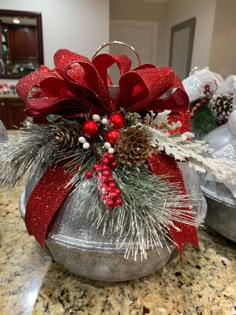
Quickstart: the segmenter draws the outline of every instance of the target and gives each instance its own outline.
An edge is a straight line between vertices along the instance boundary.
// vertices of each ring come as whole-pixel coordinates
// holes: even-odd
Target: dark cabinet
[[[25,106],[24,102],[20,99],[11,97],[7,98],[8,97],[2,97],[4,98],[0,98],[0,118],[4,124],[7,129],[14,129],[21,126],[21,122],[25,120],[26,119],[26,115],[24,113]]]
[[[10,56],[11,60],[13,64],[21,61],[36,60],[38,59],[37,40],[37,31],[36,27],[24,26],[20,27],[10,26],[12,27],[8,27],[8,37]]]

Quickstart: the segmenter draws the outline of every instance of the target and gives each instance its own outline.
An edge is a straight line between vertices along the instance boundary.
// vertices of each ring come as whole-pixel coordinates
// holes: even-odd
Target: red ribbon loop
[[[183,88],[181,82],[177,78],[171,68],[167,67],[157,67],[149,64],[141,66],[130,72],[131,60],[127,56],[119,55],[102,54],[98,56],[91,62],[85,57],[66,50],[59,50],[55,55],[54,59],[56,68],[52,71],[45,67],[41,67],[38,71],[25,77],[18,82],[17,87],[17,91],[20,96],[26,103],[26,114],[33,117],[45,117],[49,114],[63,114],[64,117],[86,113],[110,114],[122,107],[128,111],[143,111],[152,110],[156,112],[166,109],[170,109],[175,112],[188,111],[188,97]],[[107,71],[110,66],[115,63],[119,66],[121,76],[119,83],[119,92],[118,96],[115,100],[110,97],[108,87],[111,82]],[[29,98],[29,92],[37,86],[41,93],[34,94]],[[173,89],[177,90],[168,97],[162,98],[163,94]]]

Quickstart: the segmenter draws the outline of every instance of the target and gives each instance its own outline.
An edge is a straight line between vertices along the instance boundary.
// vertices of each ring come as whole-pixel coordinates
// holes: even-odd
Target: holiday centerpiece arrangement
[[[207,155],[212,151],[205,141],[194,140],[190,128],[189,99],[180,80],[171,68],[142,64],[132,70],[130,58],[125,55],[98,54],[103,46],[97,52],[91,61],[83,56],[64,49],[57,51],[54,57],[55,68],[51,70],[45,66],[21,79],[17,86],[17,92],[26,104],[26,114],[33,119],[24,123],[18,134],[0,148],[0,181],[2,185],[14,186],[19,183],[25,175],[31,175],[20,201],[21,210],[29,234],[33,235],[41,246],[47,250],[57,262],[61,263],[73,272],[95,279],[114,281],[130,279],[143,276],[155,271],[165,264],[176,247],[181,255],[185,243],[198,247],[197,228],[200,220],[199,215],[202,209],[202,198],[197,188],[197,176],[190,168],[198,172],[211,173],[219,179],[235,183],[235,162],[224,158],[213,158]],[[119,86],[113,86],[108,71],[112,64],[117,64],[120,71]]]

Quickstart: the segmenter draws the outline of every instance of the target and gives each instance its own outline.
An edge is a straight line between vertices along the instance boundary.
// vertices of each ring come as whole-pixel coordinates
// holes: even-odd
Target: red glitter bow
[[[26,114],[34,118],[36,122],[46,121],[46,117],[50,114],[61,115],[66,118],[78,117],[87,113],[107,115],[122,108],[130,112],[139,112],[171,110],[172,114],[171,119],[181,121],[182,125],[177,131],[182,132],[189,130],[189,100],[180,80],[170,67],[159,67],[149,64],[142,65],[131,71],[131,59],[124,55],[100,54],[90,62],[86,57],[63,49],[58,51],[54,57],[55,69],[51,70],[44,66],[20,80],[16,88],[18,94],[26,103]],[[69,189],[60,190],[62,183],[52,178],[52,170],[48,170],[43,176],[32,193],[27,205],[26,218],[26,225],[30,234],[33,234],[41,245],[45,247],[45,240],[51,220],[69,193]],[[177,233],[170,228],[170,233],[181,254],[185,242],[198,246],[196,229],[185,224],[175,223],[182,231]],[[162,155],[162,165],[169,163],[169,168],[164,168],[167,173],[172,175],[172,180],[180,182],[184,194],[185,189],[181,173],[174,159]],[[111,82],[107,69],[113,64],[117,65],[120,71],[119,92],[114,98],[110,96],[109,89]],[[45,186],[51,187],[53,179],[53,186],[52,193],[47,195],[47,214],[43,216],[37,202],[45,191]],[[156,165],[160,157],[154,156],[149,161],[153,174],[161,174],[164,170]],[[56,172],[64,183],[63,168],[57,168]],[[162,97],[169,92],[168,97]],[[55,197],[56,191],[60,197]]]

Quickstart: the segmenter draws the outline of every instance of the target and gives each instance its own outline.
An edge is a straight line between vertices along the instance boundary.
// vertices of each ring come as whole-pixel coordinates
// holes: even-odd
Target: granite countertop
[[[12,190],[0,190],[0,246],[1,250],[0,261],[0,315],[26,315],[30,314],[39,315],[67,315],[71,314],[78,315],[143,315],[147,314],[154,315],[236,315],[236,245],[209,231],[204,228],[200,230],[200,250],[187,246],[181,262],[178,257],[173,260],[161,271],[141,279],[120,283],[104,283],[85,279],[74,275],[67,271],[61,266],[55,263],[51,259],[39,246],[34,239],[27,234],[24,223],[20,216],[18,208],[18,200],[22,187]]]

